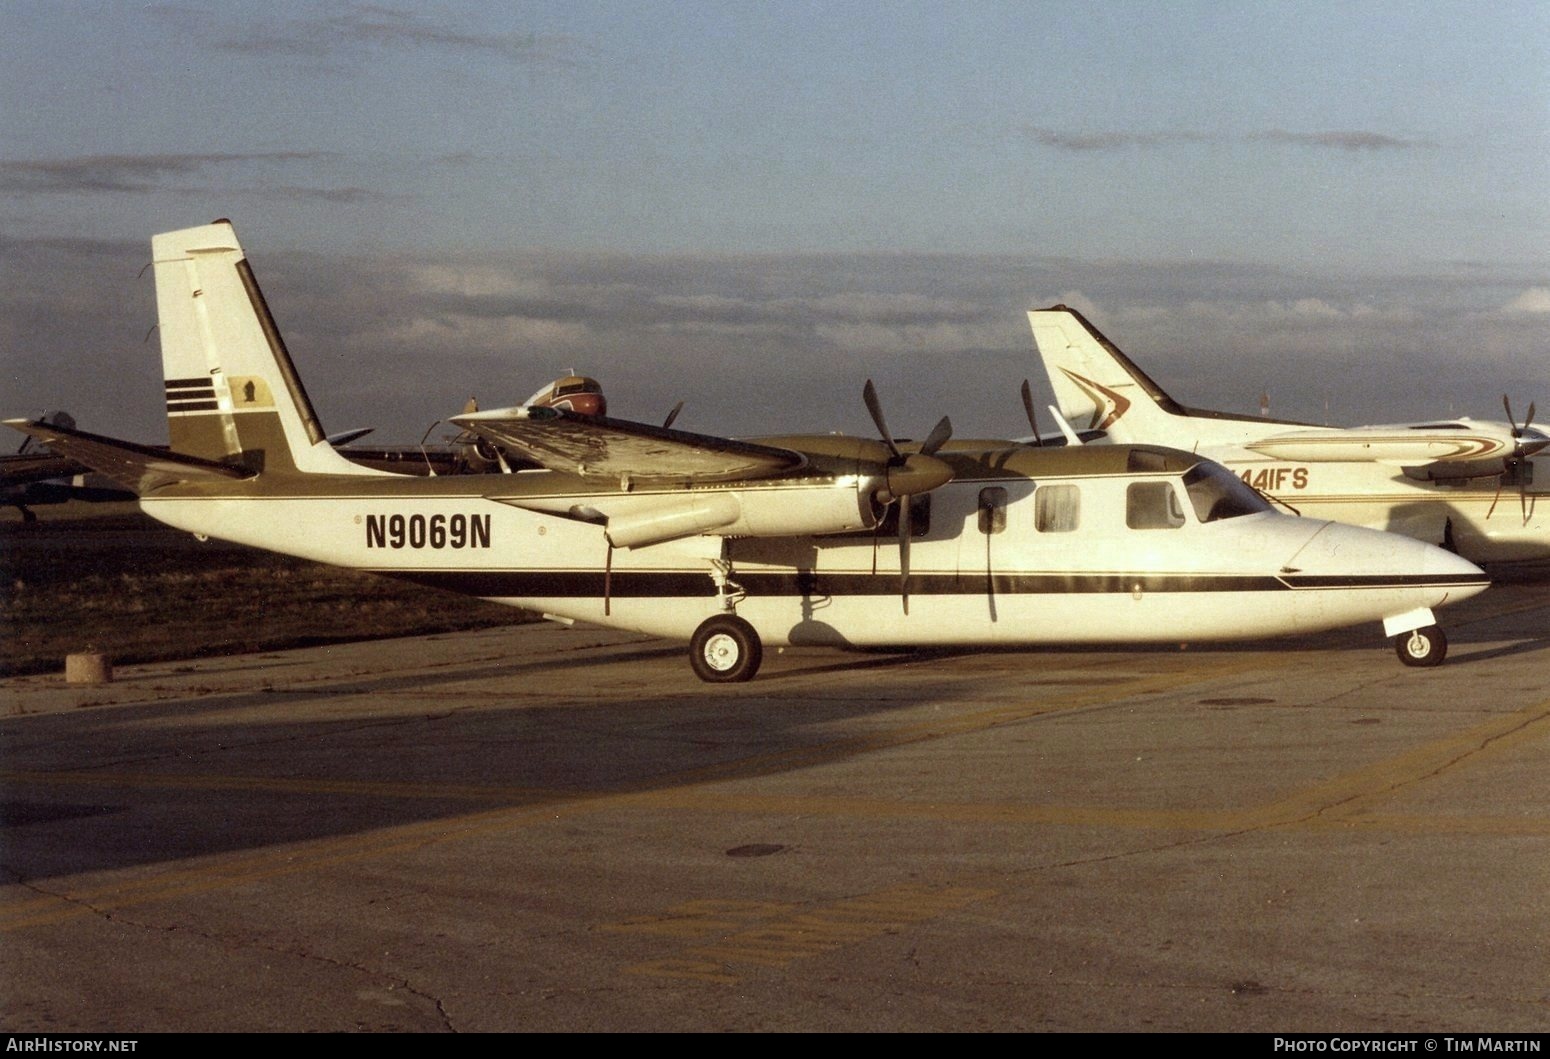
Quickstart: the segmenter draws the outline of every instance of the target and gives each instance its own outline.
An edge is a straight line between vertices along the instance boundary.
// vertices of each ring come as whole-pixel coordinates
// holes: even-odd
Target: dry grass
[[[27,527],[13,511],[0,521],[0,586],[3,590],[0,634],[0,676],[62,671],[65,655],[83,651],[105,652],[116,665],[482,627],[532,620],[532,616],[508,607],[216,541],[202,542],[140,515],[132,505],[69,505],[39,510],[39,521]]]

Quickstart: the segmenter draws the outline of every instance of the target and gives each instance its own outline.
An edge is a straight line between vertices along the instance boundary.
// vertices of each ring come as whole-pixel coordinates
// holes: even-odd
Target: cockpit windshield
[[[1203,523],[1271,510],[1269,502],[1220,464],[1203,462],[1196,465],[1184,474],[1183,481],[1199,521]]]

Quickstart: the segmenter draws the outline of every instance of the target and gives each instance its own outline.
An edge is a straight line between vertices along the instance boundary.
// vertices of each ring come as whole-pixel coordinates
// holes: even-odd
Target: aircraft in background
[[[15,454],[0,456],[0,506],[16,506],[29,524],[37,519],[29,507],[74,501],[91,502],[130,502],[137,497],[78,461],[54,453],[32,437],[26,437]],[[344,457],[362,466],[401,474],[434,476],[439,475],[490,473],[532,465],[465,430],[438,445],[363,447],[353,444],[375,429],[367,426],[329,435],[326,440]],[[600,384],[595,379],[571,374],[548,384],[526,402],[531,405],[551,405],[594,415],[607,408]],[[40,422],[74,429],[76,421],[67,412],[47,413]],[[470,398],[464,412],[477,411],[477,402]]]
[[[36,522],[33,507],[65,503],[72,501],[102,502],[135,500],[135,494],[93,472],[86,466],[50,451],[33,437],[26,437],[15,454],[0,456],[0,506],[16,507],[26,523]],[[74,418],[64,412],[54,412],[41,417],[39,422],[54,426],[74,428]]]
[[[919,443],[894,440],[871,382],[862,392],[878,438],[806,434],[736,441],[614,418],[552,403],[455,415],[452,424],[537,466],[488,474],[412,477],[354,464],[329,444],[231,225],[224,221],[152,239],[171,451],[18,419],[8,424],[135,489],[145,513],[190,532],[453,590],[544,614],[688,640],[691,667],[706,682],[750,680],[767,645],[941,645],[1145,642],[1253,639],[1380,621],[1407,665],[1437,665],[1447,649],[1432,609],[1482,591],[1489,582],[1474,564],[1431,545],[1365,529],[1284,515],[1218,464],[1186,452],[1150,445],[1040,448],[1002,440],[954,440],[946,417]]]
[[[37,521],[32,507],[76,502],[127,502],[135,500],[137,495],[82,463],[55,453],[32,437],[25,438],[15,454],[0,455],[0,506],[16,507],[27,524]],[[348,458],[365,466],[409,474],[479,473],[489,468],[472,462],[467,454],[452,446],[438,449],[414,448],[351,449],[346,447],[373,429],[359,428],[331,436],[327,440]],[[45,414],[38,422],[74,429],[76,421],[66,412]],[[154,446],[158,450],[167,451],[167,446]]]
[[[1101,431],[1113,443],[1156,443],[1198,452],[1227,466],[1249,485],[1304,515],[1393,532],[1443,546],[1475,562],[1489,565],[1542,562],[1550,559],[1550,460],[1534,457],[1550,443],[1550,435],[1532,425],[1534,405],[1518,426],[1505,397],[1506,424],[1460,418],[1408,424],[1341,428],[1189,408],[1176,401],[1078,312],[1059,304],[1027,315],[1061,414],[1073,425]]]

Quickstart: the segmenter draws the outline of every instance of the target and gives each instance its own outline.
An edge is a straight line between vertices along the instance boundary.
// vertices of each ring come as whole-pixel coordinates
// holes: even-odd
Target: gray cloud
[[[168,154],[158,155],[97,155],[48,160],[0,161],[0,192],[17,193],[103,192],[144,193],[165,190],[167,179],[191,177],[213,167],[238,163],[314,161],[328,156],[318,152],[261,152],[253,153]]]
[[[311,199],[338,205],[349,205],[411,200],[411,196],[393,194],[360,187],[330,188],[293,185],[266,185],[249,189],[244,193],[256,196],[286,200]],[[244,194],[243,189],[223,189],[223,194]]]
[[[462,54],[483,53],[523,65],[577,66],[590,57],[590,48],[571,37],[530,33],[468,33],[417,12],[376,5],[352,4],[330,13],[281,21],[250,22],[236,27],[226,18],[174,4],[159,4],[152,11],[194,33],[211,46],[227,51],[262,56],[291,56],[316,59],[334,59],[345,53],[363,54],[373,50],[430,49]]]
[[[1309,133],[1297,133],[1276,129],[1254,134],[1250,139],[1304,146],[1327,147],[1351,151],[1398,150],[1432,146],[1429,141],[1411,138],[1405,138],[1367,131],[1329,131]]]
[[[1109,131],[1085,133],[1034,126],[1024,126],[1023,133],[1029,138],[1042,145],[1075,152],[1104,151],[1128,148],[1146,148],[1195,143],[1211,142],[1214,138],[1200,132],[1180,131],[1161,133],[1148,133]]]
[[[1042,146],[1073,152],[1098,152],[1119,150],[1160,148],[1184,144],[1221,144],[1267,142],[1318,148],[1330,148],[1351,151],[1401,150],[1434,146],[1430,141],[1359,130],[1299,133],[1278,129],[1265,130],[1238,136],[1214,134],[1185,130],[1152,133],[1117,131],[1084,132],[1026,125],[1020,129],[1023,136]]]

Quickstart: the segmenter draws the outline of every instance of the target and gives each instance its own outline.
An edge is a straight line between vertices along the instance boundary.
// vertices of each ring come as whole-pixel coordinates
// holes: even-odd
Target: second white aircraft
[[[1247,484],[1304,515],[1398,533],[1444,547],[1475,562],[1492,565],[1550,562],[1550,460],[1534,457],[1550,443],[1550,436],[1532,425],[1532,403],[1523,423],[1490,423],[1463,418],[1397,425],[1338,428],[1189,408],[1175,400],[1077,311],[1061,305],[1027,315],[1062,416],[1077,430],[1101,431],[1111,442],[1160,444],[1195,452],[1226,465]]]

